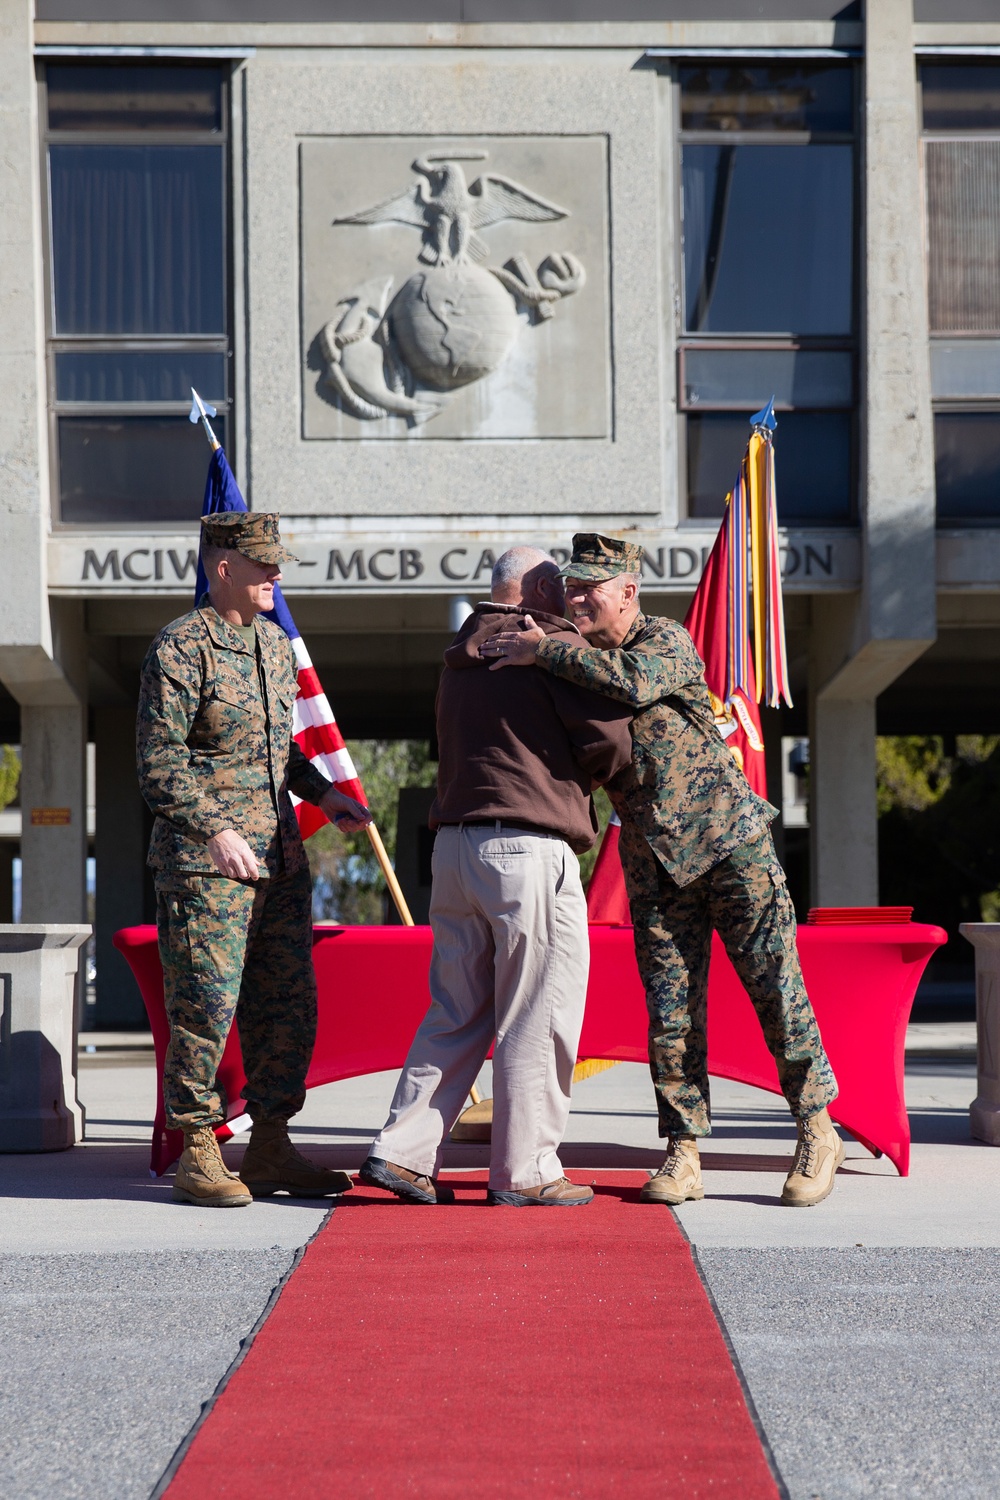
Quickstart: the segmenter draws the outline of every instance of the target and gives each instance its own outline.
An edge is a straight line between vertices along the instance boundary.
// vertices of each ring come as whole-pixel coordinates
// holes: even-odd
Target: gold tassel
[[[573,1083],[576,1083],[619,1065],[617,1060],[588,1059],[576,1064],[573,1071]]]

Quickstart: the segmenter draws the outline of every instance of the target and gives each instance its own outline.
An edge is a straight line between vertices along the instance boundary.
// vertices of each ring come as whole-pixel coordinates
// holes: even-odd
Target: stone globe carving
[[[453,390],[471,383],[494,371],[502,363],[516,338],[519,326],[515,302],[492,272],[469,264],[456,263],[419,270],[406,281],[389,306],[387,317],[391,334],[415,381],[436,390]]]

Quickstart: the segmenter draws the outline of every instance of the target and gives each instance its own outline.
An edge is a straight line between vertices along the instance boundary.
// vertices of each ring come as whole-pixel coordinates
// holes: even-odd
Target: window
[[[920,71],[928,232],[928,294],[938,522],[943,525],[1000,525],[1000,66],[988,62],[927,62]]]
[[[226,86],[222,70],[215,64],[52,62],[46,70],[50,277],[49,380],[58,517],[64,524],[177,522],[200,514],[206,455],[186,419],[192,386],[219,408],[219,437],[224,441],[229,417],[229,361]]]
[[[720,516],[746,442],[748,417],[774,395],[779,424],[776,439],[778,506],[782,522],[825,525],[849,522],[853,517],[856,375],[854,77],[849,64],[819,62],[686,65],[679,68],[682,218],[679,405],[684,414],[688,513],[693,518]]]

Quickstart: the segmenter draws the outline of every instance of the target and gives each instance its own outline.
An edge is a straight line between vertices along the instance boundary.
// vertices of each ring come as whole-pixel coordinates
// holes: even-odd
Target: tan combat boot
[[[454,1190],[443,1185],[429,1175],[418,1173],[406,1167],[370,1155],[362,1165],[358,1174],[359,1180],[366,1185],[378,1187],[394,1194],[403,1202],[431,1205],[453,1204],[455,1200]]]
[[[594,1196],[592,1188],[573,1184],[569,1179],[562,1177],[546,1184],[519,1190],[487,1190],[487,1202],[488,1206],[583,1206],[590,1203]]]
[[[699,1200],[704,1197],[699,1154],[696,1137],[670,1137],[664,1165],[641,1188],[640,1201],[648,1203],[664,1203],[676,1206],[690,1200]]]
[[[315,1165],[300,1154],[289,1139],[287,1121],[280,1119],[255,1121],[240,1170],[241,1179],[255,1198],[269,1196],[278,1191],[285,1191],[297,1197],[322,1197],[341,1194],[353,1187],[353,1180],[346,1172],[333,1170]]]
[[[211,1126],[206,1125],[185,1131],[185,1146],[177,1167],[172,1196],[175,1201],[210,1207],[248,1206],[252,1201],[251,1196],[237,1175],[229,1171],[224,1164],[217,1139]]]
[[[812,1206],[824,1200],[833,1189],[835,1174],[845,1155],[844,1146],[825,1109],[805,1120],[797,1120],[798,1142],[791,1170],[786,1180],[781,1197],[781,1203],[787,1206]]]

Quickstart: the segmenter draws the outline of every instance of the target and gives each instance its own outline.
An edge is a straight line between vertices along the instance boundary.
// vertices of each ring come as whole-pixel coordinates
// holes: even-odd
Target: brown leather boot
[[[844,1146],[825,1109],[807,1119],[797,1121],[798,1142],[791,1170],[786,1180],[781,1196],[781,1203],[787,1206],[812,1206],[824,1200],[833,1189],[835,1174],[845,1155]]]
[[[434,1178],[380,1158],[369,1156],[363,1164],[358,1173],[359,1180],[367,1185],[378,1187],[394,1194],[403,1202],[434,1205],[449,1205],[454,1203],[455,1195],[452,1189],[441,1184]]]
[[[491,1206],[580,1206],[590,1203],[595,1195],[590,1187],[576,1185],[563,1177],[552,1182],[521,1190],[488,1190],[487,1203]]]
[[[697,1139],[689,1137],[670,1137],[664,1164],[643,1186],[640,1192],[640,1201],[648,1203],[664,1203],[675,1206],[690,1200],[701,1200],[704,1196]]]
[[[255,1121],[240,1169],[240,1177],[255,1198],[268,1196],[282,1190],[293,1196],[315,1198],[341,1194],[353,1188],[353,1181],[348,1173],[315,1165],[302,1156],[289,1140],[287,1121],[280,1119]]]
[[[225,1167],[214,1131],[209,1124],[185,1131],[185,1146],[177,1167],[172,1194],[174,1201],[212,1207],[248,1206],[252,1201],[252,1197],[238,1176]]]

